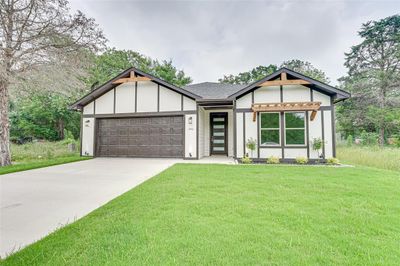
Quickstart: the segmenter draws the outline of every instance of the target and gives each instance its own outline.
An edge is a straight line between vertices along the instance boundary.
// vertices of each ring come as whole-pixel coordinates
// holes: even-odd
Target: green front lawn
[[[91,159],[91,157],[70,156],[68,157],[61,157],[49,159],[41,159],[18,162],[14,162],[12,165],[1,167],[0,168],[0,175],[5,174],[22,171],[45,167],[62,164],[79,161],[84,160]]]
[[[80,220],[54,233],[40,241],[7,258],[3,263],[7,265],[157,265],[161,264],[178,265],[211,265],[215,264],[236,265],[272,264],[277,265],[339,264],[356,265],[396,265],[400,260],[400,177],[398,172],[368,168],[345,168],[301,166],[233,165],[208,165],[180,164],[174,166],[136,188],[119,197]]]

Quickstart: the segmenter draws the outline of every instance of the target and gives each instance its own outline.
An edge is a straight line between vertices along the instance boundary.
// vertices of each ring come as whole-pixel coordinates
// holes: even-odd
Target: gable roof
[[[188,85],[182,88],[190,92],[200,96],[204,99],[225,99],[229,98],[229,96],[239,91],[248,86],[247,84],[242,85],[240,84],[217,83],[215,83],[217,82],[202,82],[204,83],[192,84]]]
[[[137,74],[141,76],[147,77],[151,79],[151,81],[168,88],[176,92],[184,95],[192,99],[197,99],[201,98],[200,96],[176,86],[154,76],[144,72],[134,67],[131,67],[121,73],[115,77],[93,90],[71,105],[70,108],[77,110],[84,106],[90,102],[116,87],[121,84],[113,84],[113,82],[121,78],[125,78],[130,76],[130,72],[133,71]]]
[[[284,67],[269,75],[264,78],[257,81],[234,93],[228,97],[234,98],[238,98],[247,93],[260,87],[260,85],[266,81],[272,80],[278,77],[282,73],[284,72],[296,78],[305,80],[311,83],[311,87],[316,90],[334,97],[334,101],[337,102],[350,98],[351,94],[343,90],[334,87],[325,83],[316,80],[294,71]]]

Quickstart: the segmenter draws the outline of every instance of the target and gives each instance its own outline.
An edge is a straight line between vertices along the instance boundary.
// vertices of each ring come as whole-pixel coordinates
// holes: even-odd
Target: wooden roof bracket
[[[272,80],[266,81],[262,83],[259,85],[260,87],[267,86],[273,86],[290,85],[307,85],[311,84],[311,83],[302,79],[287,79],[287,74],[286,72],[282,72],[280,75],[280,80]]]
[[[131,71],[130,73],[130,77],[128,78],[121,78],[113,82],[113,84],[120,84],[128,82],[148,81],[152,80],[151,79],[147,77],[141,76],[136,76],[134,71]]]

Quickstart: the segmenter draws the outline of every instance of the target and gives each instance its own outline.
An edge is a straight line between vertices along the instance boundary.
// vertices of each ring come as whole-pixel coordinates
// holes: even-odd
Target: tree
[[[249,84],[253,82],[257,81],[274,72],[278,70],[278,66],[271,64],[267,66],[259,66],[249,71],[240,73],[237,75],[223,75],[225,76],[217,81],[222,83],[239,84]],[[323,71],[316,68],[309,62],[293,59],[295,60],[291,60],[283,62],[280,68],[285,67],[305,75],[325,83],[329,83],[329,79]]]
[[[353,93],[352,102],[354,109],[369,111],[364,113],[364,122],[368,122],[379,130],[379,144],[384,146],[385,133],[389,126],[397,123],[381,117],[389,117],[394,108],[400,106],[400,46],[400,15],[395,15],[378,21],[370,21],[362,25],[359,35],[362,39],[361,43],[352,47],[350,52],[345,54],[346,58],[345,65],[348,69],[348,76],[342,79],[345,88]],[[377,119],[373,119],[374,116],[381,118]]]
[[[108,49],[100,55],[94,57],[95,62],[93,67],[91,68],[89,77],[86,81],[88,86],[97,86],[107,81],[128,68],[133,66],[139,69],[162,79],[177,86],[184,86],[192,82],[191,78],[185,75],[184,71],[180,70],[173,66],[172,61],[164,61],[160,62],[145,56],[137,52],[129,50],[119,50],[112,48],[113,49]]]
[[[296,59],[292,59],[294,60],[284,61],[281,66],[281,67],[285,67],[309,77],[313,78],[314,79],[325,83],[329,83],[330,81],[329,79],[323,71],[314,67],[310,62],[300,60]]]
[[[247,72],[242,72],[235,76],[235,75],[230,74],[228,75],[224,75],[224,77],[218,80],[220,83],[239,84],[249,84],[253,82],[257,81],[268,75],[273,73],[273,72],[277,71],[277,66],[271,64],[267,66],[259,66]]]
[[[54,61],[54,55],[70,53],[84,48],[96,51],[103,46],[106,40],[93,19],[87,17],[79,11],[75,15],[70,15],[67,0],[0,0],[0,37],[1,41],[0,54],[0,166],[11,164],[11,159],[9,145],[9,91],[10,87],[18,82],[18,78],[23,77],[24,72],[34,69],[40,65],[47,64]]]

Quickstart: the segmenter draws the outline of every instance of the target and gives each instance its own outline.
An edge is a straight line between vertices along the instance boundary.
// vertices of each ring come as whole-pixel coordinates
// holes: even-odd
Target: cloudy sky
[[[182,69],[197,82],[208,81],[216,81],[225,74],[235,74],[248,70],[259,65],[278,64],[285,60],[296,59],[306,60],[326,72],[335,85],[338,78],[347,72],[343,65],[345,52],[361,40],[356,34],[362,23],[383,18],[400,12],[400,1],[359,0],[337,1],[329,0],[309,1],[302,0],[280,1],[139,1],[71,0],[72,10],[79,9],[89,16],[94,17],[109,39],[109,46],[119,49],[130,49],[161,60],[170,58],[178,68]]]

